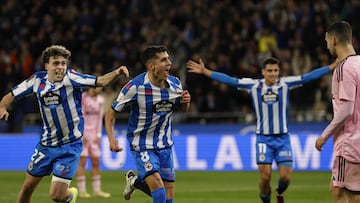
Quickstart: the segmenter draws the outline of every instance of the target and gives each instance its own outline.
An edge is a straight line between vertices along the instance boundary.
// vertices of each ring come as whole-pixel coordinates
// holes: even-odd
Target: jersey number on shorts
[[[147,151],[142,152],[140,153],[141,157],[141,160],[145,163],[149,161],[149,159],[150,159]]]
[[[266,153],[266,144],[264,143],[258,143],[258,149],[259,153],[264,154]]]
[[[32,155],[31,160],[34,164],[38,163],[41,159],[45,157],[45,153],[44,155],[43,153],[38,151],[38,149],[35,149],[35,153]]]

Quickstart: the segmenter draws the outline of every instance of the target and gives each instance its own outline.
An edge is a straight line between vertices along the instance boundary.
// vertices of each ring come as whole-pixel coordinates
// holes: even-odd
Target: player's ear
[[[266,71],[266,65],[262,67],[261,68],[261,72],[263,76],[265,75]]]
[[[153,70],[155,66],[154,67],[154,63],[150,62],[149,61],[146,65],[147,70]]]
[[[336,46],[338,41],[336,37],[334,35],[332,41],[333,39],[333,45]]]

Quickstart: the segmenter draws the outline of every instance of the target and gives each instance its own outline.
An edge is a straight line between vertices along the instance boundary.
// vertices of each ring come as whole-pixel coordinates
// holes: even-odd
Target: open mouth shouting
[[[61,81],[65,75],[65,71],[61,69],[57,69],[56,71],[55,69],[55,81]]]

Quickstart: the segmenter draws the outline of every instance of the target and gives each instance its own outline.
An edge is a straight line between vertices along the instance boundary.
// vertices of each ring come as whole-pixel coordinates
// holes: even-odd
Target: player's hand
[[[181,98],[180,102],[181,104],[186,103],[190,103],[191,101],[191,96],[189,92],[187,91],[189,90],[184,90],[181,94]]]
[[[204,63],[203,62],[201,58],[198,63],[192,60],[189,60],[186,64],[187,67],[189,72],[193,73],[202,74],[204,73],[205,67]]]
[[[326,142],[326,141],[323,137],[318,137],[316,140],[315,144],[315,148],[319,151],[321,151],[324,149],[322,148],[323,146]]]
[[[116,70],[118,71],[118,75],[119,75],[123,74],[127,79],[129,76],[129,72],[126,66],[121,66]]]
[[[113,152],[118,152],[123,151],[123,148],[119,147],[118,142],[118,140],[117,139],[113,139],[111,140],[110,141],[110,150]]]
[[[0,120],[4,120],[3,119],[7,121],[9,116],[9,114],[8,112],[5,108],[1,108],[0,111]]]

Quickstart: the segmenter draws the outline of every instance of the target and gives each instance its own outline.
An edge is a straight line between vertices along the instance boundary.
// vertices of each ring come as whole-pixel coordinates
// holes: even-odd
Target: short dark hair
[[[166,46],[161,46],[163,45],[158,46],[154,45],[155,46],[150,46],[145,49],[143,53],[141,58],[142,62],[142,63],[146,65],[147,62],[151,59],[152,59],[156,58],[158,53],[164,52],[168,52],[166,51],[168,50]]]
[[[327,32],[330,35],[334,35],[340,43],[347,43],[352,41],[352,30],[351,26],[348,22],[344,21],[337,21],[333,23],[328,27]]]
[[[280,64],[280,60],[277,59],[273,57],[268,57],[270,58],[266,58],[263,62],[262,70],[263,69],[264,69],[267,64]]]
[[[71,52],[64,47],[65,46],[57,45],[53,45],[51,46],[46,48],[42,53],[42,61],[44,64],[49,62],[50,57],[54,57],[63,56],[66,60],[70,60],[69,59],[71,55]]]

